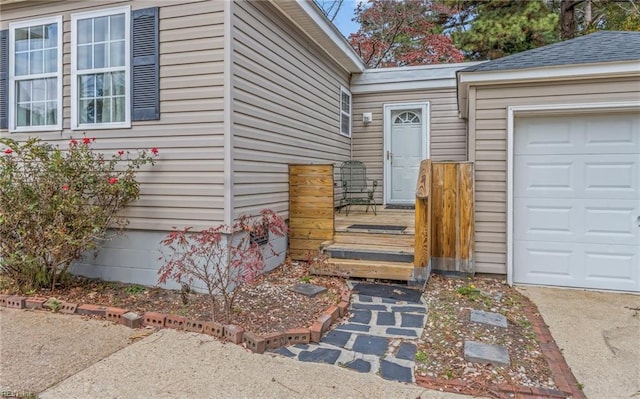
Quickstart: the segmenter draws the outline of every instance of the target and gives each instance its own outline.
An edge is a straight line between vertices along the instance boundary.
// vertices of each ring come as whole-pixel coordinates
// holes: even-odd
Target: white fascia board
[[[360,74],[354,74],[352,78],[351,89],[353,93],[363,93],[386,92],[392,91],[447,88],[452,88],[456,86],[456,72],[467,67],[479,64],[479,62],[471,63],[441,64],[386,68],[367,69]]]
[[[356,67],[359,70],[356,72],[362,71],[367,67],[350,44],[334,25],[333,25],[313,2],[308,0],[297,0],[298,4],[316,24],[333,42]]]
[[[605,63],[564,65],[540,68],[530,68],[518,70],[476,71],[467,72],[461,71],[458,77],[460,83],[488,84],[505,83],[517,81],[561,80],[600,77],[609,77],[619,75],[640,74],[640,60],[634,61],[609,62]]]
[[[365,84],[351,83],[351,90],[352,94],[358,94],[375,93],[401,91],[438,89],[447,88],[456,88],[456,82],[455,78],[442,78],[440,79],[419,80],[411,81],[406,81],[370,84]]]

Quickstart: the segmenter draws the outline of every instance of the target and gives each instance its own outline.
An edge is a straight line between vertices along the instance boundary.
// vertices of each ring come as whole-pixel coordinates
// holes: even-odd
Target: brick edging
[[[531,323],[542,353],[552,373],[553,380],[559,389],[551,389],[509,384],[489,384],[478,386],[470,385],[468,381],[457,379],[449,380],[426,376],[416,376],[416,384],[426,388],[470,395],[483,394],[505,399],[520,398],[524,399],[545,398],[558,398],[586,399],[584,393],[579,389],[577,381],[538,310],[536,305],[525,297],[526,303],[523,309],[526,316]]]
[[[161,328],[168,328],[204,334],[227,340],[235,344],[241,345],[256,353],[263,353],[267,350],[297,344],[307,344],[311,342],[319,342],[321,338],[337,320],[345,316],[348,310],[350,298],[350,290],[345,283],[341,292],[340,302],[336,305],[331,305],[319,315],[310,327],[296,328],[260,336],[233,324],[224,325],[220,323],[187,318],[183,316],[153,312],[146,312],[141,315],[128,309],[90,304],[77,304],[58,300],[54,298],[36,297],[26,297],[15,295],[0,294],[0,306],[9,308],[20,309],[49,310],[57,308],[57,312],[65,314],[76,314],[100,317],[128,327],[134,329],[146,326]]]

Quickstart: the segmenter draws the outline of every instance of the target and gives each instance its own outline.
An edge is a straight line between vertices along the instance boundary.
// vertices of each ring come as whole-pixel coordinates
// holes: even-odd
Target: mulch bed
[[[138,313],[155,312],[178,315],[193,319],[238,325],[251,332],[262,335],[294,328],[310,327],[320,314],[330,306],[340,303],[340,295],[345,286],[343,278],[311,276],[307,263],[287,262],[280,267],[261,276],[253,282],[240,288],[231,315],[231,319],[227,319],[219,300],[214,319],[211,303],[205,295],[192,292],[186,293],[179,290],[168,290],[157,287],[146,287],[138,285],[104,281],[74,276],[66,287],[52,290],[46,289],[26,293],[27,296],[53,297],[60,301],[82,304],[91,304],[124,308]],[[312,298],[290,291],[288,287],[301,282],[309,282],[315,285],[326,287],[327,291]],[[19,294],[14,287],[10,286],[0,290],[3,294]]]
[[[433,274],[424,293],[429,309],[425,332],[419,343],[415,372],[417,384],[427,388],[476,395],[499,397],[563,397],[563,391],[572,393],[574,398],[582,397],[572,374],[533,304],[515,289],[502,280],[490,278],[456,279]],[[346,284],[342,277],[312,276],[306,263],[288,261],[273,271],[260,276],[257,280],[240,288],[230,320],[226,319],[220,303],[215,313],[217,322],[238,325],[246,330],[262,335],[294,328],[309,327],[329,306],[338,304]],[[141,313],[150,311],[183,316],[206,321],[213,319],[211,305],[206,296],[197,293],[74,277],[66,288],[25,293],[29,296],[54,297],[60,301],[118,307]],[[512,363],[508,368],[467,362],[463,359],[463,348],[465,339],[506,346]],[[503,329],[469,322],[469,313],[473,309],[499,313],[507,317],[508,329]],[[293,284],[307,282],[328,288],[326,292],[311,298],[288,290]],[[4,280],[0,280],[0,293],[24,295]]]

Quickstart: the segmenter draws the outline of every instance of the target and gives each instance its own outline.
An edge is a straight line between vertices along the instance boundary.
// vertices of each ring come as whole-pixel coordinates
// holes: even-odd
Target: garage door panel
[[[514,210],[517,217],[514,222],[514,239],[529,241],[552,241],[570,244],[578,242],[598,244],[637,245],[640,240],[640,230],[637,226],[637,218],[640,213],[640,208],[636,200],[564,199],[534,198],[514,198]]]
[[[584,225],[584,237],[580,240],[585,242],[604,243],[627,245],[635,245],[638,241],[638,229],[636,221],[638,210],[631,201],[612,201],[606,207],[600,206],[585,206],[583,215]]]
[[[521,241],[514,254],[514,263],[519,264],[527,263],[528,268],[516,268],[514,271],[514,282],[529,282],[539,284],[553,284],[552,281],[559,282],[566,285],[571,285],[576,279],[577,272],[575,262],[576,254],[574,248],[568,248],[560,243],[548,241]]]
[[[600,154],[637,154],[640,150],[640,138],[637,133],[640,128],[640,119],[623,114],[615,114],[613,115],[597,115],[574,117],[561,116],[553,117],[520,119],[516,121],[516,131],[519,133],[515,136],[514,155],[538,154],[543,155]]]
[[[519,264],[527,263],[527,268],[515,268],[514,273],[514,282],[548,285],[556,285],[600,289],[604,288],[609,289],[627,291],[640,291],[638,263],[639,259],[638,252],[629,251],[608,245],[580,244],[568,248],[563,244],[554,242],[522,241],[514,254],[514,263]]]
[[[514,176],[514,192],[519,196],[542,197],[574,197],[577,183],[573,177],[575,174],[574,170],[575,166],[573,162],[559,157],[552,159],[548,157],[538,156],[521,156],[516,158],[515,165],[515,170],[519,172]]]
[[[514,158],[514,196],[519,197],[546,198],[553,198],[636,199],[640,198],[640,165],[638,161],[638,155],[623,154],[615,155],[583,155],[522,155]]]
[[[584,279],[595,286],[614,286],[621,290],[629,290],[638,289],[639,271],[638,265],[639,261],[637,252],[633,253],[632,251],[627,252],[621,251],[617,248],[605,247],[598,247],[594,248],[587,248],[584,255],[585,274]]]
[[[640,144],[640,114],[606,114],[516,119],[513,166],[513,236],[513,277],[515,282],[640,292]]]
[[[560,201],[544,199],[524,200],[515,199],[514,208],[518,216],[514,227],[516,240],[533,240],[542,241],[551,240],[563,242],[571,242],[577,240],[576,233],[578,229],[575,225],[577,218],[575,214],[577,211],[569,200]]]
[[[623,154],[614,156],[585,156],[586,159],[582,161],[584,170],[582,174],[584,177],[584,197],[591,198],[639,198],[639,175],[638,171],[640,164],[637,160],[638,155],[630,155]]]
[[[639,120],[622,116],[609,116],[605,117],[592,117],[586,119],[587,123],[585,127],[584,145],[586,153],[636,153],[640,152],[640,136],[634,133],[638,131]]]

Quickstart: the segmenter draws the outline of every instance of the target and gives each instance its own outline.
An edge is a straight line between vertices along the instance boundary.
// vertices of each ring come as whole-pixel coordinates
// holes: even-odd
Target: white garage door
[[[516,119],[514,147],[514,257],[513,276],[514,282],[629,291],[640,291],[640,115],[625,113],[605,115],[584,114],[579,116],[530,117]]]

